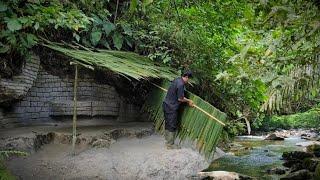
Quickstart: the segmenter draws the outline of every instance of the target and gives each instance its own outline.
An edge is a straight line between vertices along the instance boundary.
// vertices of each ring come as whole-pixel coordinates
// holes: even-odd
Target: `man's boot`
[[[167,149],[180,149],[180,146],[174,144],[175,136],[176,132],[171,132],[167,130],[165,130],[165,136]]]
[[[167,142],[165,142],[167,146],[171,144],[172,144],[170,136],[170,132],[167,130],[166,129],[164,134],[165,138],[165,141]]]

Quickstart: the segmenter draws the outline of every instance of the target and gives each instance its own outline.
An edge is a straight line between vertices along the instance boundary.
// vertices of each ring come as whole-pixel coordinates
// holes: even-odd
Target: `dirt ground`
[[[120,137],[113,142],[109,147],[105,147],[99,148],[81,144],[77,146],[77,151],[75,157],[71,153],[71,144],[52,143],[41,146],[41,148],[27,157],[17,157],[9,159],[6,163],[9,170],[19,179],[113,179],[165,179],[185,179],[206,168],[208,165],[204,158],[195,151],[189,148],[183,148],[179,150],[166,150],[164,143],[164,138],[156,134],[149,135],[140,137],[134,136],[124,137]],[[104,131],[107,127],[99,128],[80,128],[79,133],[87,135],[96,135]],[[144,126],[126,127],[129,129],[134,129],[136,134],[139,128],[144,127],[150,128],[153,126],[149,124]],[[30,130],[25,130],[25,134]]]

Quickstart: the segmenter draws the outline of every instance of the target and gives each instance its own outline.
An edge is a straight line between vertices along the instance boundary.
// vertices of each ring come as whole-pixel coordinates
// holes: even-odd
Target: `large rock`
[[[286,168],[276,167],[277,168],[272,168],[267,170],[267,173],[270,174],[276,174],[280,175],[285,174],[287,169]]]
[[[284,140],[285,137],[274,133],[270,134],[264,139],[267,140]]]
[[[305,168],[304,161],[305,160],[313,157],[313,154],[311,153],[299,151],[295,151],[291,152],[284,152],[282,156],[282,159],[286,161],[283,164],[283,166],[291,168],[290,171],[292,172],[300,170]]]
[[[311,153],[300,151],[293,151],[291,152],[284,152],[282,156],[283,160],[302,160],[306,158],[310,158],[313,157],[313,154]]]
[[[320,164],[318,164],[315,170],[314,179],[320,179]]]
[[[318,134],[315,132],[307,132],[302,134],[301,135],[302,140],[303,139],[310,140],[317,140],[318,138]]]
[[[221,171],[212,171],[210,172],[199,172],[198,175],[201,179],[207,178],[217,180],[249,180],[254,178],[244,175],[235,172]]]
[[[309,171],[304,169],[305,170],[300,170],[289,174],[282,178],[280,179],[283,180],[305,180],[312,179],[312,175]]]
[[[307,152],[313,153],[316,157],[320,157],[320,145],[318,144],[313,144],[306,147]]]

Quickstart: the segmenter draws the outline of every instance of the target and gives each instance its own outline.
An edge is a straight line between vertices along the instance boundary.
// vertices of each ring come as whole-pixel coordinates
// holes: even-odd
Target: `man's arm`
[[[184,102],[188,103],[189,106],[193,107],[194,105],[193,101],[184,97],[183,98],[179,98],[178,101],[184,103]]]
[[[179,97],[178,100],[179,102],[186,103],[184,102],[188,103],[188,105],[192,107],[194,105],[192,100],[188,99],[184,97],[184,86],[179,86],[177,90],[178,96]]]

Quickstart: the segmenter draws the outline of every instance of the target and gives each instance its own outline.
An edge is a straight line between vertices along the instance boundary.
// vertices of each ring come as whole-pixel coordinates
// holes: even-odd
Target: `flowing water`
[[[302,150],[302,148],[295,145],[296,143],[306,141],[298,137],[293,137],[287,138],[283,141],[271,141],[263,140],[264,137],[260,136],[240,136],[235,139],[234,143],[238,145],[231,151],[234,155],[228,155],[221,158],[213,162],[207,170],[212,171],[222,170],[225,171],[231,171],[239,173],[260,179],[279,179],[280,175],[269,175],[266,171],[271,168],[276,167],[281,167],[283,162],[281,159],[282,153],[287,151]]]

